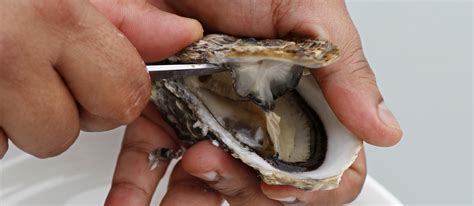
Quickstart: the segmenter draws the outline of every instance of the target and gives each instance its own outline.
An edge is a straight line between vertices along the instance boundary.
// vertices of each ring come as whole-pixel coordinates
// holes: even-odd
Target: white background
[[[447,205],[471,203],[473,194],[472,187],[472,104],[472,61],[473,57],[472,48],[472,2],[468,1],[447,1],[349,1],[349,10],[361,34],[365,52],[378,78],[378,82],[388,105],[398,118],[404,130],[404,137],[400,144],[392,148],[379,148],[367,146],[367,153],[369,173],[406,204],[438,204]]]
[[[388,105],[399,119],[405,133],[403,140],[399,145],[391,148],[378,148],[366,145],[369,173],[373,176],[407,205],[421,204],[434,205],[470,204],[472,200],[472,60],[472,4],[468,1],[354,1],[348,1],[349,9],[360,31],[366,54],[378,78],[379,84]],[[46,199],[51,196],[56,204],[71,202],[79,204],[93,203],[92,197],[105,197],[110,181],[116,154],[120,145],[116,139],[112,141],[98,138],[120,138],[121,129],[104,134],[83,135],[76,144],[61,157],[45,160],[35,160],[25,156],[14,150],[10,151],[0,165],[0,187],[1,191],[0,204],[7,198],[21,204],[41,203],[52,204]],[[59,163],[61,159],[69,161]]]

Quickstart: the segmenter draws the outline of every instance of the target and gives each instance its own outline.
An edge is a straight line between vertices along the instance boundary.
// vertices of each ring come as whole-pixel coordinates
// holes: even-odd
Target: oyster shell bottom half
[[[192,144],[205,139],[211,139],[244,163],[258,171],[263,181],[273,185],[289,185],[308,190],[328,190],[338,186],[343,172],[354,162],[363,143],[344,127],[338,120],[328,105],[317,83],[312,77],[303,75],[306,68],[318,68],[332,63],[338,56],[338,49],[327,41],[307,39],[283,40],[274,39],[270,40],[243,39],[220,34],[210,34],[168,60],[177,63],[211,63],[219,65],[227,71],[204,76],[193,76],[177,79],[165,79],[154,83],[152,98],[159,108],[164,119],[173,126],[178,136],[184,143]]]

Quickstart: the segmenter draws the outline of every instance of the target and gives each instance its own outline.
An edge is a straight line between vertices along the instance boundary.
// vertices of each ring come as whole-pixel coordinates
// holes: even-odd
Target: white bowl
[[[113,172],[123,133],[123,127],[112,131],[100,133],[82,133],[76,143],[65,153],[57,157],[41,160],[24,153],[11,144],[9,150],[3,160],[0,160],[0,205],[36,205],[40,204],[51,205],[102,205],[110,187]],[[368,175],[362,193],[351,205],[401,205],[400,201],[376,181]],[[164,195],[168,181],[163,180],[156,191],[152,204],[156,205]]]

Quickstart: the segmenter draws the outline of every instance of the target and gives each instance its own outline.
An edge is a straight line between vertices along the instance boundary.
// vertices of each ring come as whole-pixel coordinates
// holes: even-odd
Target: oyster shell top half
[[[231,69],[237,94],[243,97],[247,97],[251,98],[259,105],[266,110],[272,109],[274,105],[274,100],[283,94],[288,90],[296,87],[300,79],[305,68],[317,68],[329,65],[335,61],[339,55],[339,49],[328,41],[311,39],[294,39],[290,40],[272,39],[259,40],[252,38],[248,38],[242,39],[226,35],[218,34],[212,34],[204,37],[203,39],[182,51],[177,55],[169,59],[171,62],[190,63],[209,63],[218,64],[224,67]]]
[[[263,180],[269,184],[290,185],[309,190],[330,189],[337,186],[343,172],[354,162],[362,143],[340,123],[325,100],[317,83],[309,76],[303,77],[303,73],[306,68],[316,68],[328,65],[335,61],[339,54],[338,48],[325,40],[303,39],[282,40],[278,39],[260,40],[251,38],[243,39],[221,34],[210,34],[168,60],[174,63],[210,63],[219,65],[228,71],[204,76],[194,76],[177,79],[166,79],[155,82],[152,97],[165,120],[172,125],[182,141],[192,144],[203,139],[211,139],[260,173]]]

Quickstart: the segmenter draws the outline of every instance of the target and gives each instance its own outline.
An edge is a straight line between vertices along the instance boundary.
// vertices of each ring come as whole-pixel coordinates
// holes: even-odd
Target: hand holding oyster
[[[302,75],[307,68],[319,68],[330,64],[337,59],[339,52],[335,46],[325,40],[301,39],[291,39],[285,40],[275,39],[257,40],[252,38],[242,39],[221,34],[210,34],[168,60],[179,63],[214,63],[228,70],[224,72],[205,76],[195,76],[178,79],[168,79],[155,82],[152,98],[158,106],[164,119],[174,127],[179,137],[186,143],[192,144],[204,139],[211,139],[227,150],[236,158],[258,171],[265,183],[277,185],[289,185],[308,190],[325,190],[337,187],[342,174],[356,158],[362,143],[340,123],[326,102],[316,81],[311,77]]]

